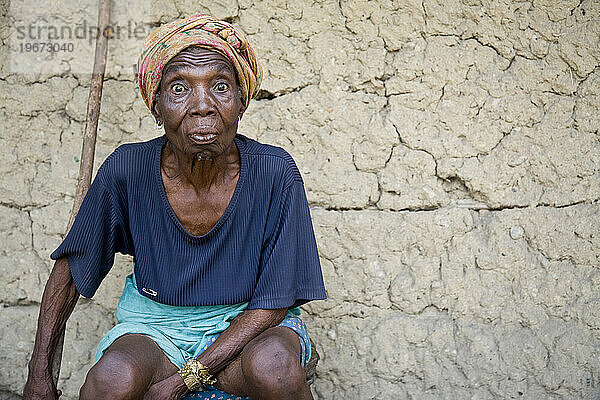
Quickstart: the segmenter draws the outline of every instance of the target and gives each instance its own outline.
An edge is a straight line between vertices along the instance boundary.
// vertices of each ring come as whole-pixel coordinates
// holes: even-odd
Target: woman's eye
[[[180,94],[184,92],[185,89],[183,85],[179,84],[174,84],[172,87],[172,91],[176,94]]]
[[[223,92],[227,90],[228,89],[228,85],[225,83],[217,83],[215,86],[215,90],[219,92]]]

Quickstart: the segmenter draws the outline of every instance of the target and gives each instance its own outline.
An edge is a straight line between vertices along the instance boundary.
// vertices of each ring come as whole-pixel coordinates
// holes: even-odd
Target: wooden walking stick
[[[95,50],[94,62],[87,107],[87,116],[83,139],[80,167],[73,207],[70,216],[68,224],[67,233],[69,231],[73,223],[86,194],[90,186],[94,160],[98,121],[100,111],[101,99],[103,84],[106,62],[110,15],[110,0],[99,0],[98,19],[98,33]],[[60,369],[64,339],[64,329],[55,350],[53,361],[53,377],[55,385],[58,385],[58,380]]]

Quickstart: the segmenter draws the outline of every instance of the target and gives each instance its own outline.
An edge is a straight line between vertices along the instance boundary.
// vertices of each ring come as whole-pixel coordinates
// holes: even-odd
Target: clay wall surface
[[[141,29],[203,11],[240,25],[257,51],[265,76],[259,99],[253,101],[241,122],[240,133],[289,150],[301,170],[309,199],[329,300],[307,304],[302,311],[322,358],[313,390],[316,399],[599,399],[600,390],[600,2],[593,0],[398,0],[152,1],[133,0],[113,6],[113,20],[125,27],[132,21]],[[93,40],[64,38],[78,49],[56,53],[55,59],[20,51],[20,44],[41,41],[47,33],[19,35],[16,27],[37,11],[36,26],[94,24],[97,17],[96,2],[49,1],[29,9],[26,1],[0,1],[0,159],[0,399],[18,399],[25,382],[42,291],[52,265],[48,257],[63,237],[76,185],[93,55]],[[142,41],[130,35],[110,40],[98,136],[96,168],[119,144],[150,139],[161,135],[138,93],[133,71]],[[115,323],[113,315],[126,275],[132,271],[131,260],[121,255],[93,300],[81,299],[68,325],[60,384],[65,400],[75,399],[92,361],[98,341]]]

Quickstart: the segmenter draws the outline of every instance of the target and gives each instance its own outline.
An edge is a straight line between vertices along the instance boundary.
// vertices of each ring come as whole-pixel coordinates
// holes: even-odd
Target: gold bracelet
[[[204,385],[213,385],[216,381],[209,372],[208,368],[197,360],[192,358],[183,364],[182,368],[177,371],[190,391],[198,388],[203,389]]]

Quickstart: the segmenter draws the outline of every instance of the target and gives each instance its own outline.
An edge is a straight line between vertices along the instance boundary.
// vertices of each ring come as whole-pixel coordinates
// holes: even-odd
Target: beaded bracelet
[[[192,358],[183,364],[182,368],[177,371],[190,391],[194,390],[198,388],[203,389],[204,385],[213,385],[217,380],[210,374],[208,368],[197,360]]]

